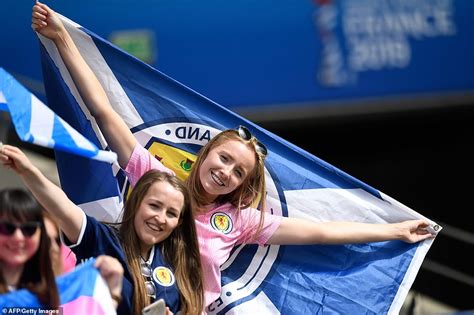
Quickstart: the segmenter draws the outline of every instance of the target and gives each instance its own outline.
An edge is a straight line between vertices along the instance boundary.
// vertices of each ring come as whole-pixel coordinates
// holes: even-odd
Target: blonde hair
[[[181,304],[180,314],[201,314],[204,308],[204,294],[200,256],[194,218],[191,208],[189,193],[185,185],[175,176],[155,170],[150,170],[142,176],[135,186],[126,202],[122,221],[119,230],[122,244],[134,284],[133,307],[134,314],[141,314],[142,309],[150,303],[141,271],[140,260],[140,242],[134,226],[134,218],[145,195],[154,183],[162,181],[168,183],[184,195],[184,204],[180,214],[180,223],[166,239],[161,242],[161,247],[165,261],[173,267],[177,285],[179,289]]]
[[[260,197],[259,208],[265,210],[265,199],[266,191],[264,162],[265,156],[256,150],[256,145],[257,141],[255,136],[248,140],[241,138],[237,130],[230,130],[223,131],[211,139],[206,145],[202,147],[198,154],[196,161],[190,174],[186,181],[188,187],[192,197],[193,204],[193,208],[202,208],[210,203],[205,197],[205,191],[200,180],[199,174],[202,163],[207,157],[210,151],[216,147],[228,141],[234,140],[245,144],[255,155],[255,166],[252,171],[248,174],[240,186],[233,191],[227,194],[218,196],[215,202],[218,204],[230,203],[239,210],[247,208],[255,204]],[[254,236],[257,236],[260,232],[264,222],[264,211],[261,211],[260,222]]]

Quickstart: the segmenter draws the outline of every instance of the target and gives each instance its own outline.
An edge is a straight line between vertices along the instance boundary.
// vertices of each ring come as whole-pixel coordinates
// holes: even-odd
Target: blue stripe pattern
[[[41,145],[74,154],[84,157],[104,161],[111,163],[117,160],[115,153],[101,151],[97,147],[84,137],[77,133],[76,139],[85,142],[84,146],[75,142],[73,137],[68,129],[66,129],[67,123],[54,113],[51,114],[52,121],[48,121],[44,116],[38,115],[34,117],[36,123],[41,123],[47,126],[39,130],[31,130],[33,106],[32,100],[35,99],[36,106],[44,112],[52,112],[30,92],[19,83],[8,73],[2,68],[0,68],[0,90],[5,98],[6,103],[2,103],[1,108],[9,112],[16,131],[20,139],[24,141]],[[49,134],[47,127],[52,124],[52,134]],[[99,156],[101,152],[105,154]]]

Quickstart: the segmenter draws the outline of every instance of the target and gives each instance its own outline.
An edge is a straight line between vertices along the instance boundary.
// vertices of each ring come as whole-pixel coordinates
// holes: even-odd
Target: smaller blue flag
[[[38,145],[74,154],[96,160],[112,163],[117,160],[117,155],[113,152],[98,149],[96,145],[83,136],[57,115],[2,68],[0,68],[0,110],[9,112],[16,131],[21,140]]]

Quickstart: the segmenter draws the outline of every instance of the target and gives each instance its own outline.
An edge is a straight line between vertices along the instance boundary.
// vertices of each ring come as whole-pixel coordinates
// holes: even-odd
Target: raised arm
[[[413,243],[434,237],[427,229],[428,223],[422,220],[409,220],[398,223],[386,224],[374,224],[351,222],[332,222],[316,223],[306,220],[294,218],[283,218],[279,227],[272,236],[267,243],[272,244],[344,244],[373,242],[391,240],[401,240],[409,243]]]
[[[73,203],[60,188],[53,183],[42,174],[37,167],[35,167],[21,150],[16,147],[5,145],[0,148],[0,160],[4,167],[10,168],[16,172],[20,177],[25,185],[32,193],[41,205],[56,218],[61,229],[70,241],[75,243],[78,239],[82,225],[83,217],[82,210]]]
[[[46,5],[37,1],[32,10],[32,29],[54,42],[72,78],[76,85],[83,100],[93,116],[96,120],[110,147],[118,156],[118,162],[123,169],[126,166],[136,144],[136,140],[122,118],[114,111],[102,86],[93,72],[81,55],[75,44],[57,14]]]

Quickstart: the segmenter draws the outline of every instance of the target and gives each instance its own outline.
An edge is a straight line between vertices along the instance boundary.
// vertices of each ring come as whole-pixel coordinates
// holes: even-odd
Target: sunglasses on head
[[[248,141],[254,138],[256,139],[255,147],[256,151],[262,155],[262,156],[266,157],[268,153],[268,151],[264,144],[259,141],[252,135],[249,129],[243,126],[238,126],[237,131],[240,137],[244,140]]]
[[[41,223],[37,222],[13,223],[2,221],[0,223],[0,234],[3,235],[10,236],[14,234],[16,230],[16,229],[20,229],[22,233],[25,237],[31,237],[37,230],[40,227]]]

